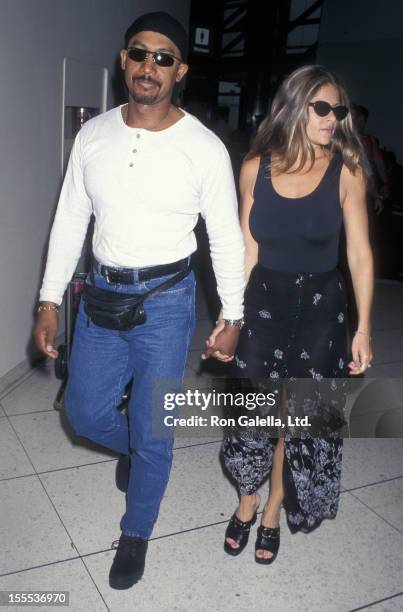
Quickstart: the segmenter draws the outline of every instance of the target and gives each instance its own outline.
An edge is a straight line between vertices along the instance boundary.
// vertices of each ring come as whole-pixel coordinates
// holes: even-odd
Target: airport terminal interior
[[[403,608],[403,152],[395,118],[400,116],[403,6],[392,1],[274,0],[221,0],[211,5],[202,1],[59,0],[58,4],[46,0],[0,1],[1,47],[10,54],[9,83],[1,95],[10,109],[0,150],[1,185],[6,206],[0,229],[1,264],[9,280],[2,301],[9,320],[0,322],[0,591],[68,591],[70,612],[267,612],[400,612]],[[125,92],[116,73],[117,51],[126,25],[145,10],[167,10],[189,25],[191,70],[184,90],[178,90],[176,103],[195,115],[222,138],[230,154],[237,180],[243,158],[282,78],[296,67],[309,63],[322,63],[341,74],[353,92],[353,102],[367,113],[367,131],[378,150],[381,214],[372,214],[371,237],[376,258],[376,276],[372,328],[374,357],[371,370],[356,381],[347,401],[340,502],[337,518],[325,521],[310,534],[291,533],[281,512],[282,545],[277,559],[270,567],[254,563],[255,524],[246,550],[238,557],[229,557],[223,550],[225,528],[237,505],[237,491],[225,475],[220,457],[222,431],[177,431],[171,476],[150,542],[143,579],[126,592],[111,589],[107,579],[126,499],[114,484],[118,455],[75,434],[63,410],[63,380],[56,376],[52,359],[38,359],[30,338],[51,221],[74,132],[89,118],[124,101]],[[197,283],[196,326],[185,375],[185,387],[197,389],[229,376],[230,366],[200,359],[219,309],[205,228],[201,222],[197,229],[199,252],[195,259]],[[20,103],[28,89],[32,97],[28,106]],[[261,486],[262,500],[267,493],[268,482]],[[21,57],[21,39],[29,45]],[[21,606],[6,609],[31,610],[37,607]],[[59,343],[68,342],[62,328]],[[109,27],[110,37],[98,35]],[[79,265],[85,270],[85,252]]]

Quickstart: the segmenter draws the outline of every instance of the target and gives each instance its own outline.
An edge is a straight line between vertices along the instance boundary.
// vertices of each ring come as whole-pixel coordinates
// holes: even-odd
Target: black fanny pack
[[[174,285],[186,277],[192,269],[188,263],[187,267],[171,278],[144,294],[140,294],[118,293],[101,288],[95,287],[94,274],[92,267],[90,273],[92,285],[85,283],[83,291],[84,308],[85,312],[89,318],[95,325],[112,330],[123,331],[128,331],[137,325],[144,324],[146,320],[146,314],[144,306],[144,301],[154,295]]]

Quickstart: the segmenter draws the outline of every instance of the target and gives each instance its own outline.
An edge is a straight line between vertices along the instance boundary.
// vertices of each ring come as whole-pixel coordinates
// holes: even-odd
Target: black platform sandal
[[[280,543],[280,527],[273,528],[267,527],[260,525],[257,531],[257,537],[255,545],[255,562],[262,564],[271,564],[275,559],[277,555],[279,549]],[[268,558],[261,558],[256,556],[257,550],[265,550],[272,553],[272,557]]]
[[[233,514],[228,524],[225,534],[224,549],[229,555],[236,556],[241,553],[247,544],[249,537],[250,527],[255,524],[257,517],[257,508],[251,520],[243,522],[236,516],[236,513]],[[227,542],[227,537],[233,540],[240,546],[234,548]]]

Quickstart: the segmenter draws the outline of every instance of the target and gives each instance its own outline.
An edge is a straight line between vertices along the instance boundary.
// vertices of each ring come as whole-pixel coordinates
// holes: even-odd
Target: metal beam
[[[302,25],[306,25],[308,21],[312,21],[306,19],[319,8],[323,5],[323,0],[317,0],[297,18],[289,23],[288,30],[290,32],[296,27]],[[318,19],[317,23],[320,23],[320,20]]]
[[[242,6],[241,6],[225,19],[223,24],[224,26],[224,30],[225,30],[228,23],[230,23],[236,19],[236,18],[241,16],[246,10],[246,5]]]
[[[240,42],[245,39],[245,34],[242,32],[232,40],[224,47],[223,46],[222,53],[224,54],[231,50],[234,47]]]
[[[231,2],[230,0],[224,0],[224,9],[236,8],[242,6],[246,7],[248,3],[248,0],[240,0]]]
[[[303,24],[300,25],[307,26],[312,25],[316,25],[320,24],[320,18],[312,18],[304,20]]]
[[[318,46],[318,42],[316,40],[316,42],[310,45],[302,55],[304,57],[307,59],[310,57],[315,55]]]
[[[224,29],[223,33],[228,33],[235,32],[246,31],[247,23],[247,15],[245,15],[230,27]]]

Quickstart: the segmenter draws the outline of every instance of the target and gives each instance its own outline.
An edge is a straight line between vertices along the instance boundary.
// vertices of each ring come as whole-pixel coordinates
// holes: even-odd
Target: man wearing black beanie
[[[194,230],[199,214],[205,218],[225,326],[208,351],[214,357],[227,362],[233,358],[243,314],[244,266],[244,246],[239,224],[236,194],[229,156],[222,142],[193,116],[171,103],[174,86],[183,79],[187,71],[187,35],[182,25],[167,13],[156,12],[141,16],[128,28],[120,58],[128,93],[128,103],[112,109],[88,121],[78,133],[73,146],[52,230],[34,334],[38,347],[49,357],[57,357],[54,341],[58,325],[58,307],[78,261],[91,215],[95,217],[92,267],[86,283],[103,303],[103,311],[112,298],[120,308],[123,294],[146,294],[171,279],[170,284],[144,300],[144,312],[134,325],[111,326],[91,308],[89,288],[81,302],[76,321],[65,399],[65,412],[77,433],[125,456],[128,472],[126,506],[120,525],[122,531],[109,577],[110,586],[117,589],[128,589],[142,577],[148,544],[168,480],[172,462],[173,427],[166,424],[164,403],[155,399],[155,389],[162,387],[159,398],[180,391],[188,352],[195,325],[195,279],[190,267],[190,257],[197,247]],[[133,379],[133,385],[126,415],[118,410],[125,387]]]

